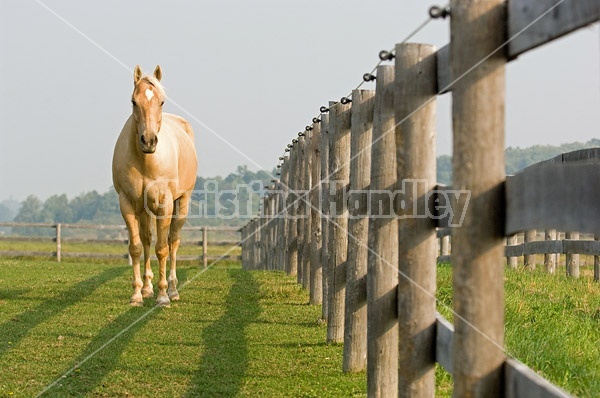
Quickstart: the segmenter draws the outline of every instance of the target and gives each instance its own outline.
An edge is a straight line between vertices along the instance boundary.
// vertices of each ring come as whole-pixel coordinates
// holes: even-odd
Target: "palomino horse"
[[[157,66],[152,76],[144,75],[138,64],[134,71],[134,90],[131,98],[133,109],[120,134],[115,147],[112,166],[114,186],[119,196],[120,209],[129,233],[129,251],[133,265],[133,292],[130,303],[135,306],[143,305],[143,298],[153,297],[152,274],[150,263],[150,246],[152,238],[152,223],[156,222],[156,238],[155,250],[159,264],[157,306],[170,306],[170,300],[178,300],[176,268],[176,256],[180,241],[180,231],[185,222],[191,195],[196,179],[197,163],[192,126],[181,117],[162,112],[166,94],[160,82],[162,75],[161,67]],[[140,273],[140,260],[143,249],[145,270],[143,282]],[[168,283],[166,276],[166,264],[169,253],[171,265]]]

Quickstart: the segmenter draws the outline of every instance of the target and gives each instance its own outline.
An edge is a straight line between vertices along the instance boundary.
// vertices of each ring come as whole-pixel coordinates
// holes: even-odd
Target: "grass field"
[[[318,322],[320,308],[307,305],[307,296],[292,279],[278,273],[242,271],[237,264],[224,264],[203,273],[196,267],[181,267],[179,273],[181,300],[167,309],[154,309],[149,299],[142,308],[132,308],[127,304],[130,293],[130,271],[128,266],[11,260],[0,260],[0,368],[3,374],[0,380],[0,396],[33,397],[56,381],[42,396],[46,397],[85,396],[125,397],[172,396],[190,397],[205,396],[249,396],[348,397],[365,395],[365,375],[344,375],[340,369],[342,346],[324,344],[326,328]]]
[[[155,309],[150,299],[140,309],[128,306],[130,291],[130,268],[122,264],[108,264],[0,259],[0,397],[32,397],[44,391],[43,397],[89,396],[102,397],[200,396],[329,397],[365,397],[366,386],[365,373],[346,375],[341,372],[342,346],[325,344],[326,327],[319,321],[320,307],[308,305],[308,296],[292,278],[278,272],[242,271],[237,263],[223,263],[204,272],[194,265],[185,264],[179,268],[181,301],[165,309]],[[580,396],[600,396],[600,285],[587,279],[574,280],[541,272],[506,271],[506,337],[507,351],[565,389]],[[451,305],[451,267],[438,266],[439,310],[451,320],[452,314],[445,305]],[[438,396],[450,396],[452,389],[450,375],[437,369]]]
[[[535,271],[505,269],[505,343],[507,354],[523,362],[547,379],[571,393],[583,397],[600,397],[600,283],[594,282],[591,277],[576,279],[566,277],[563,273],[554,275],[547,274],[541,266]],[[438,266],[438,311],[447,319],[452,320],[452,270],[449,264]],[[589,274],[590,269],[586,269],[582,272]]]

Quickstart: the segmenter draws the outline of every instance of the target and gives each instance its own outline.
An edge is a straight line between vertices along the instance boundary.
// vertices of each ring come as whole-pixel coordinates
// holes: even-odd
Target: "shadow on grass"
[[[132,307],[127,311],[119,316],[112,322],[104,327],[90,342],[78,359],[74,360],[72,366],[83,363],[54,386],[50,387],[42,396],[47,397],[86,396],[90,394],[105,381],[106,375],[110,373],[118,363],[123,352],[129,345],[132,338],[136,333],[142,327],[161,310],[157,308],[153,310],[151,305],[142,307]],[[64,369],[57,377],[59,377],[71,369]]]
[[[122,275],[124,271],[123,266],[108,268],[101,273],[78,283],[67,290],[54,297],[49,298],[38,305],[14,317],[0,325],[0,356],[4,355],[9,348],[16,346],[21,339],[28,334],[30,330],[90,295],[99,287],[105,283]]]
[[[260,312],[259,299],[259,284],[249,272],[236,269],[228,269],[228,275],[235,281],[225,302],[226,311],[217,321],[203,330],[203,337],[204,350],[199,368],[185,397],[229,397],[236,396],[239,392],[248,366],[248,349],[245,328],[257,318]]]
[[[56,375],[57,378],[71,370],[68,375],[40,395],[48,397],[83,396],[103,393],[102,388],[106,381],[106,377],[117,365],[123,353],[129,346],[133,337],[142,328],[162,310],[154,307],[154,298],[146,299],[143,307],[131,307],[111,322],[102,328],[88,344],[86,348],[78,358],[73,361],[70,369],[63,369],[61,373]],[[189,273],[198,272],[194,269],[178,269],[178,277],[186,281]]]

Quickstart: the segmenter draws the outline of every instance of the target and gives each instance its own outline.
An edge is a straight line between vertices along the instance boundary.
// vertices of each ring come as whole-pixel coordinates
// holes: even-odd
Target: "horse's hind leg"
[[[147,212],[143,212],[140,218],[140,236],[143,247],[144,259],[144,264],[145,268],[143,280],[142,294],[143,298],[149,298],[153,296],[153,287],[152,283],[153,273],[151,267],[150,254],[150,250],[152,235],[152,225],[151,227],[152,217]]]
[[[180,232],[185,223],[191,194],[187,193],[174,202],[174,211],[170,228],[169,238],[170,260],[170,273],[168,281],[169,286],[168,291],[169,298],[172,300],[179,300],[179,294],[177,289],[178,281],[176,273],[176,262],[177,252],[180,245]]]
[[[168,283],[166,276],[166,264],[169,253],[169,236],[171,221],[171,217],[173,209],[173,203],[171,200],[167,200],[167,202],[157,217],[156,223],[157,237],[155,249],[159,264],[159,271],[158,292],[156,300],[158,306],[167,307],[170,305],[170,300],[167,294]]]

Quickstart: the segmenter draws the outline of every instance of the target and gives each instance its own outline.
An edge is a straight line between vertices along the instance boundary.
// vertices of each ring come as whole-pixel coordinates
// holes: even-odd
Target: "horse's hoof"
[[[145,298],[149,298],[153,297],[154,294],[152,286],[148,288],[143,288],[142,291],[142,297]]]
[[[156,301],[158,307],[169,308],[170,306],[170,301],[168,297],[158,297]]]
[[[133,299],[133,297],[130,301],[130,305],[134,307],[139,307],[143,306],[143,300],[141,299]]]
[[[179,294],[177,290],[173,290],[175,291],[168,291],[168,296],[170,300],[175,301],[179,300],[180,298]]]

